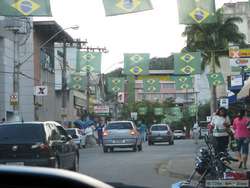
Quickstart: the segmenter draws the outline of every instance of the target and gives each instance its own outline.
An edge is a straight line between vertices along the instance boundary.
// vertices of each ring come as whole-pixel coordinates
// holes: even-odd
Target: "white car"
[[[80,148],[85,148],[86,146],[86,136],[80,129],[76,128],[70,128],[66,129],[67,133],[71,136],[73,140],[79,147]]]
[[[177,139],[184,139],[185,138],[185,134],[184,131],[180,130],[174,130],[174,138]]]

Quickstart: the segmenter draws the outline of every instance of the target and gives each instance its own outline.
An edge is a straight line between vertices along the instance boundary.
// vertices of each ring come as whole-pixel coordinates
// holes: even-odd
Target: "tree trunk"
[[[216,86],[213,85],[211,88],[211,95],[210,108],[210,112],[211,116],[215,111],[216,113],[217,105],[217,99]],[[217,72],[215,70],[215,52],[211,52],[211,69],[212,73],[213,73]]]

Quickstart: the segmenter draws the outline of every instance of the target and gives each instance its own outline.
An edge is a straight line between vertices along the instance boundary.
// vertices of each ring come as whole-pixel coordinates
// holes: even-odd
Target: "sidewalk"
[[[171,160],[169,160],[163,169],[166,168],[165,171],[169,176],[177,178],[186,179],[190,176],[193,171],[195,167],[195,157],[191,156],[193,157],[189,156],[190,157],[184,156],[186,157],[181,157]],[[238,166],[239,163],[237,162],[232,162],[229,166],[233,168],[236,171],[244,171],[243,169],[239,169]],[[248,164],[247,162],[248,170],[250,170],[250,160],[248,157]],[[231,152],[230,151],[230,155],[235,158],[235,153]],[[199,175],[198,175],[193,179],[198,179]]]

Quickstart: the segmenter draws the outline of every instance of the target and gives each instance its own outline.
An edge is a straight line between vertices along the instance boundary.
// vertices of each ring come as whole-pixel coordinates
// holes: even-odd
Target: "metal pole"
[[[67,86],[66,71],[67,64],[66,57],[66,43],[64,40],[63,45],[63,59],[62,74],[62,114],[63,112],[62,117],[62,118],[64,122],[64,117],[66,113],[64,112],[66,112],[67,100]]]
[[[87,89],[86,93],[87,101],[86,105],[87,111],[87,118],[89,118],[89,109],[90,103],[89,105],[90,101],[90,72],[88,68],[87,70]]]

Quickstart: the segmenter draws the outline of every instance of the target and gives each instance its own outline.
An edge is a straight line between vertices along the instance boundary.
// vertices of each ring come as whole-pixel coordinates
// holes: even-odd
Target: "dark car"
[[[9,123],[1,124],[0,129],[0,164],[13,165],[37,166],[46,167],[60,168],[73,170],[78,171],[79,167],[79,153],[77,145],[73,142],[71,137],[69,137],[65,130],[61,125],[56,122],[50,121],[46,122],[33,122],[13,123]]]
[[[155,124],[151,126],[148,137],[148,145],[153,145],[154,143],[167,142],[171,145],[175,144],[174,143],[174,136],[172,131],[171,130],[170,126],[166,124]]]

